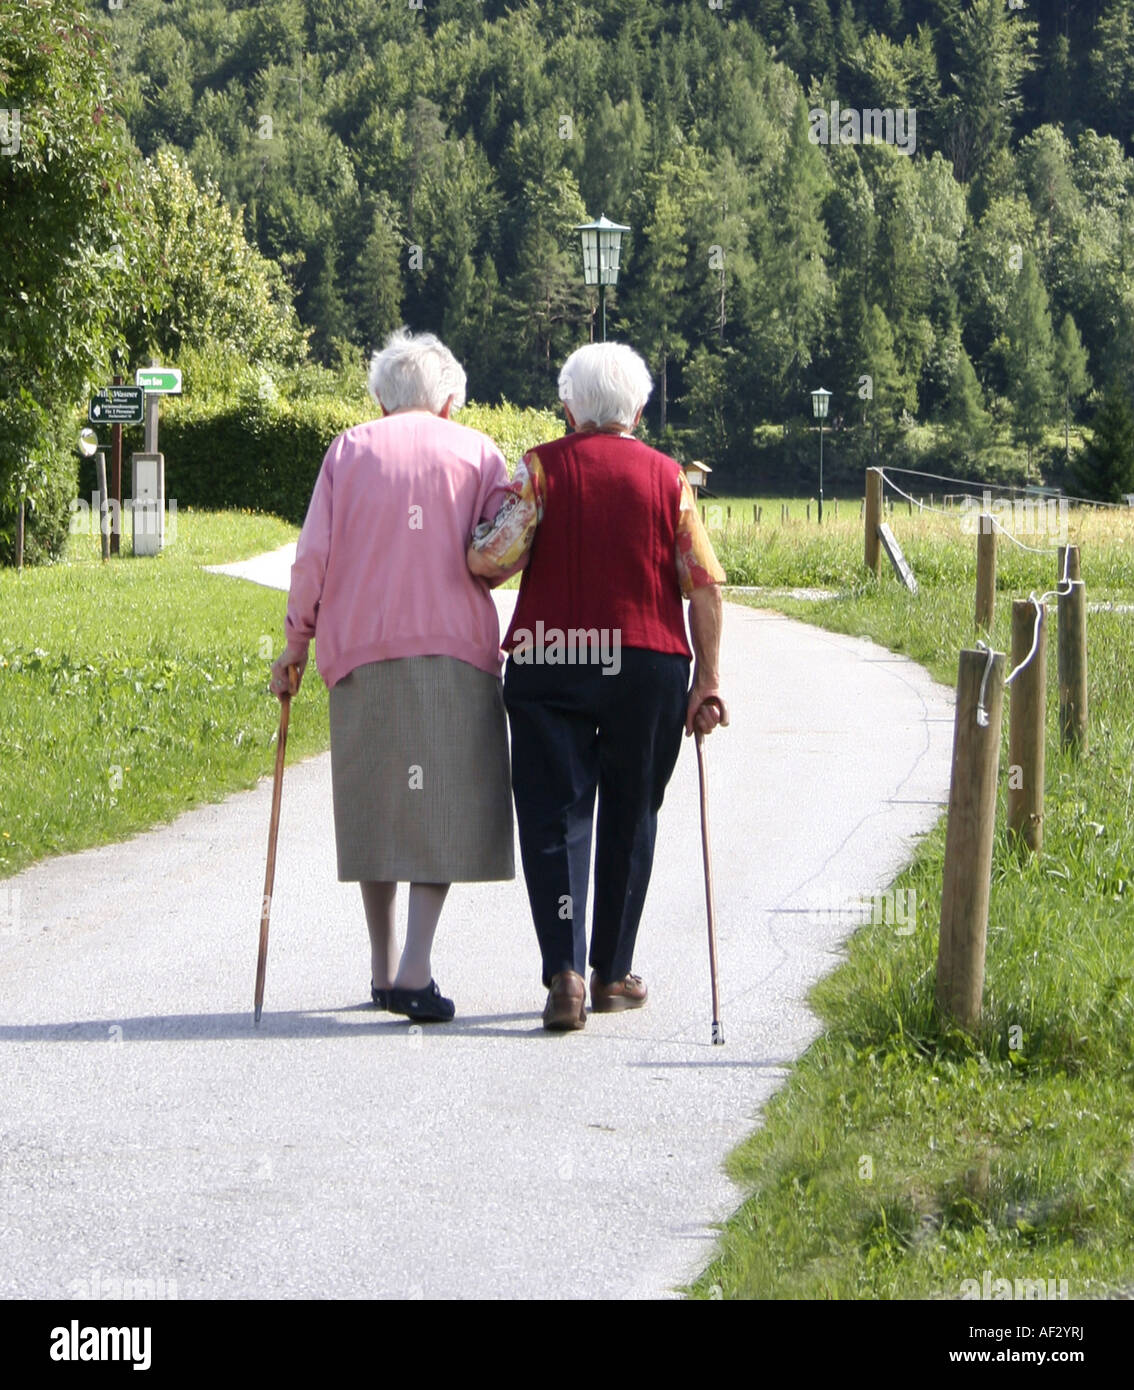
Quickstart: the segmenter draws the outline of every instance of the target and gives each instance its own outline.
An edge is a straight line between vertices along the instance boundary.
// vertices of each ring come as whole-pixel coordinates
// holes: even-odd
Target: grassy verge
[[[0,608],[6,614],[0,644],[0,878],[42,857],[120,840],[202,802],[215,801],[271,773],[279,704],[267,694],[268,667],[282,645],[286,594],[202,570],[200,565],[240,560],[296,539],[296,528],[261,514],[189,512],[179,514],[177,540],[154,560],[125,555],[102,565],[95,537],[72,535],[64,564],[17,573],[0,569]],[[288,753],[295,760],[327,747],[327,692],[317,677],[303,683],[303,716],[292,719]]]
[[[974,1041],[942,1032],[934,1018],[933,995],[945,823],[928,836],[895,887],[916,893],[916,929],[908,936],[885,924],[861,926],[849,943],[845,960],[810,996],[824,1029],[765,1111],[762,1128],[731,1157],[731,1172],[751,1193],[722,1233],[718,1255],[691,1292],[696,1297],[803,1299],[961,1298],[985,1277],[1064,1282],[1071,1299],[1134,1283],[1134,708],[1134,614],[1091,613],[1088,626],[1092,739],[1090,756],[1079,761],[1057,753],[1055,631],[1050,634],[1045,852],[1039,861],[1022,865],[998,837],[993,869],[983,1029]],[[958,649],[971,644],[975,541],[950,522],[898,516],[894,525],[923,587],[919,598],[909,597],[887,573],[879,584],[861,580],[861,533],[856,521],[833,528],[815,564],[813,536],[797,549],[788,533],[720,533],[717,540],[727,569],[800,586],[840,583],[842,596],[826,602],[750,599],[829,628],[868,637],[923,662],[940,680],[955,684]],[[1081,543],[1088,597],[1134,601],[1134,517],[1073,515],[1071,540]],[[998,611],[992,644],[1009,648],[1010,598],[1053,587],[1054,557],[1029,555],[1002,541]]]

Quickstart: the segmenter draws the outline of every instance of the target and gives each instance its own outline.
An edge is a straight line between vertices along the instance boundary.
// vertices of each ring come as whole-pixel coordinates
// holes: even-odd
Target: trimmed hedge
[[[253,399],[213,411],[171,410],[169,420],[161,425],[160,444],[166,459],[166,492],[182,506],[214,510],[249,508],[274,514],[294,524],[302,524],[324,454],[336,435],[367,418],[365,412],[330,398],[295,401]]]
[[[303,522],[320,465],[330,443],[341,432],[376,416],[378,408],[330,397],[315,397],[290,401],[269,395],[247,395],[234,403],[194,406],[186,400],[164,406],[158,441],[166,460],[166,494],[182,506],[205,510],[248,509],[271,513],[299,526]],[[560,436],[563,424],[549,412],[511,407],[469,405],[455,417],[462,423],[483,431],[496,441],[512,466],[531,444]],[[88,497],[95,484],[93,465],[85,464],[82,484]],[[124,466],[123,491],[128,492],[128,466]]]

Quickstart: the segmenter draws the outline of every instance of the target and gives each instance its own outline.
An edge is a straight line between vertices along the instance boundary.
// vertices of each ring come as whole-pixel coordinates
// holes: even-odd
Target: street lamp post
[[[823,388],[819,388],[811,392],[814,418],[819,421],[820,431],[819,476],[818,520],[821,525],[823,517],[823,423],[828,414],[829,401],[831,393]]]
[[[606,324],[605,291],[607,285],[616,285],[618,280],[622,236],[631,228],[610,221],[602,214],[598,220],[576,226],[575,230],[581,234],[583,253],[584,281],[587,286],[598,285],[602,328],[602,341],[606,342]]]

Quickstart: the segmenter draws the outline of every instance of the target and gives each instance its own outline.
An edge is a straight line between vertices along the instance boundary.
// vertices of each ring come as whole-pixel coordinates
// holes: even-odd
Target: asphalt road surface
[[[634,966],[651,988],[644,1011],[591,1017],[582,1033],[544,1033],[539,958],[521,881],[453,887],[439,929],[434,973],[459,1010],[452,1025],[416,1027],[370,1006],[367,938],[357,886],[336,882],[328,755],[289,767],[285,774],[264,1018],[254,1029],[251,1004],[271,793],[270,766],[257,790],[193,811],[128,843],[41,862],[0,887],[0,1164],[0,1297],[65,1298],[130,1291],[188,1298],[664,1298],[699,1273],[714,1252],[714,1231],[743,1195],[722,1173],[723,1157],[756,1126],[761,1107],[818,1030],[805,992],[840,959],[840,944],[871,909],[852,905],[884,890],[947,799],[953,697],[916,666],[866,642],[829,634],[767,612],[727,605],[722,668],[733,723],[707,740],[725,1047],[713,1047],[695,749],[686,741],[661,814],[656,862]],[[230,569],[286,588],[289,551]],[[295,724],[309,716],[301,692],[291,714]]]

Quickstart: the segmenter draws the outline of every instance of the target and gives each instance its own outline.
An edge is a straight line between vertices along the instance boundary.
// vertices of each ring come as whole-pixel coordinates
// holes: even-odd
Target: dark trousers
[[[653,861],[657,814],[681,746],[690,666],[686,657],[624,648],[618,675],[605,675],[601,664],[549,665],[508,663],[503,692],[511,729],[512,780],[525,881],[542,956],[545,988],[555,974],[568,969],[585,975],[588,880],[596,791],[598,802],[595,881],[590,963],[604,983],[613,983],[629,974]]]

